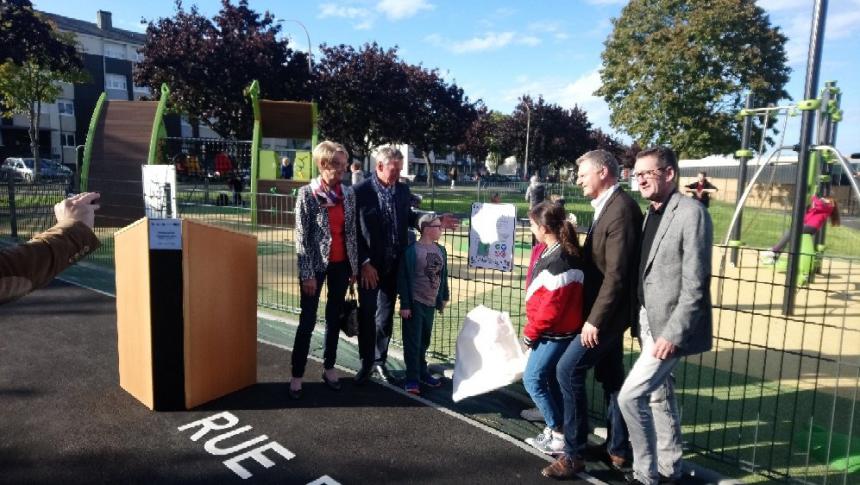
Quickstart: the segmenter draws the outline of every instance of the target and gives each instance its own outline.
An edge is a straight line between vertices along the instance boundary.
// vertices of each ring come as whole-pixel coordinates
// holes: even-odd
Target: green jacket
[[[413,303],[413,291],[414,287],[416,258],[415,243],[412,243],[406,248],[398,269],[397,292],[400,298],[400,309],[412,309]],[[447,252],[443,246],[435,243],[442,253],[443,263],[441,277],[441,282],[436,299],[436,309],[442,308],[442,303],[449,300],[449,290],[447,280]]]

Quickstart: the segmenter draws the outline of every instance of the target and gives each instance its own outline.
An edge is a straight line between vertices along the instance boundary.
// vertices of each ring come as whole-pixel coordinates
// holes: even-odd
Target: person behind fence
[[[227,183],[229,187],[233,194],[233,204],[236,206],[243,206],[242,193],[244,186],[243,182],[239,173],[235,171],[231,172]]]
[[[54,211],[57,223],[48,230],[36,235],[28,242],[0,250],[0,304],[17,299],[47,284],[58,274],[87,255],[99,248],[100,242],[93,231],[95,219],[94,212],[100,207],[97,203],[100,194],[87,192],[68,197],[54,206]]]
[[[709,207],[710,197],[711,194],[717,192],[718,189],[707,179],[707,175],[705,171],[699,171],[697,175],[697,181],[685,186],[686,191],[695,199],[702,203],[706,208]]]
[[[410,208],[411,193],[408,185],[399,181],[403,163],[403,154],[395,148],[385,147],[377,152],[375,171],[355,186],[358,257],[360,268],[359,303],[359,352],[362,366],[355,376],[355,383],[359,385],[366,384],[374,371],[389,383],[394,381],[386,366],[389,344],[392,333],[397,280],[400,257],[408,242],[408,227],[415,227],[422,212]],[[459,221],[448,214],[443,214],[441,218],[443,229],[455,228]]]
[[[816,235],[823,227],[829,217],[832,226],[839,226],[841,222],[838,205],[835,199],[831,197],[820,197],[813,195],[811,199],[811,203],[804,215],[802,234]],[[762,264],[774,264],[785,247],[789,243],[791,234],[790,230],[785,232],[778,242],[768,251],[762,252],[761,258]]]
[[[288,180],[293,178],[293,166],[289,158],[285,156],[281,158],[280,173],[281,179],[288,179]]]
[[[637,274],[642,214],[636,202],[619,184],[619,163],[612,154],[604,150],[595,150],[586,153],[577,160],[578,170],[577,183],[594,208],[593,222],[587,233],[583,248],[586,279],[584,317],[585,321],[581,332],[566,349],[557,366],[557,376],[564,399],[564,426],[565,442],[564,455],[541,472],[545,476],[556,478],[569,478],[585,468],[585,459],[599,459],[619,471],[628,463],[630,456],[627,429],[618,406],[617,397],[624,381],[623,348],[623,333],[635,320],[638,308],[636,304]],[[588,399],[586,391],[586,378],[590,368],[594,368],[595,377],[602,385],[606,409],[607,439],[603,446],[588,448]]]
[[[434,311],[443,312],[449,300],[449,293],[447,279],[447,254],[445,248],[437,242],[442,237],[442,221],[437,215],[430,213],[420,217],[418,223],[421,236],[419,240],[407,246],[398,269],[397,290],[400,300],[400,314],[402,318],[402,333],[406,378],[404,389],[411,394],[420,394],[419,383],[435,389],[441,385],[441,381],[432,375],[427,367],[426,354],[429,347],[432,333]]]
[[[364,179],[364,172],[362,171],[360,162],[354,162],[351,166],[351,183],[354,187],[356,185]]]
[[[330,389],[339,390],[341,386],[335,368],[338,340],[340,328],[338,317],[339,311],[344,302],[348,286],[356,281],[358,270],[357,243],[355,217],[355,196],[351,187],[342,186],[341,178],[346,169],[347,152],[340,144],[324,140],[313,150],[313,160],[319,170],[319,176],[298,190],[295,209],[296,219],[295,236],[301,292],[300,303],[301,311],[292,354],[291,365],[290,398],[297,399],[301,397],[303,380],[313,328],[316,323],[322,283],[327,283],[327,296],[325,310],[324,358],[322,380]]]
[[[670,148],[656,147],[637,153],[634,169],[641,195],[650,202],[644,224],[640,256],[638,301],[640,305],[639,328],[641,352],[627,376],[617,399],[628,428],[634,457],[632,470],[626,477],[629,483],[655,484],[679,480],[681,473],[682,452],[680,418],[675,396],[673,371],[682,357],[709,351],[712,345],[712,307],[710,299],[710,289],[713,231],[710,216],[703,205],[679,193],[676,187],[679,172],[677,158]]]
[[[575,229],[568,221],[565,210],[553,202],[542,202],[529,211],[530,230],[537,240],[536,250],[540,252],[532,257],[527,276],[525,300],[527,321],[523,331],[523,343],[532,350],[527,362],[523,377],[523,385],[545,418],[546,428],[535,438],[527,438],[526,442],[548,454],[562,453],[564,446],[563,421],[563,399],[556,376],[556,365],[570,342],[580,330],[582,325],[584,266]]]
[[[538,175],[531,175],[530,182],[526,190],[525,196],[525,200],[529,202],[529,207],[531,208],[545,200],[546,194],[545,186],[540,181]]]

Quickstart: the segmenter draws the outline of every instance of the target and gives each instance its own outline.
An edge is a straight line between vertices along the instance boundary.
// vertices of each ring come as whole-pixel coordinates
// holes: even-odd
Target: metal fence
[[[812,278],[798,290],[796,315],[782,315],[781,309],[786,277],[775,266],[760,265],[759,248],[742,248],[735,266],[725,257],[730,249],[715,245],[711,287],[714,304],[714,350],[708,353],[684,359],[676,370],[676,386],[681,406],[685,448],[770,479],[811,483],[860,483],[860,407],[857,402],[860,377],[860,259],[829,254],[818,258],[819,267]],[[228,189],[184,184],[179,193],[179,215],[253,234],[258,238],[258,305],[297,313],[299,296],[290,195],[256,194],[266,212],[253,222],[249,208],[250,193],[242,193],[240,202],[219,205],[220,194]],[[532,243],[527,224],[521,219],[516,230],[513,272],[501,272],[467,266],[469,219],[465,216],[460,230],[446,232],[442,241],[448,249],[451,302],[444,315],[437,317],[430,351],[437,359],[454,360],[456,340],[464,315],[478,304],[509,312],[519,331],[525,323],[523,298],[525,273]],[[52,224],[52,205],[64,197],[63,185],[16,185],[0,194],[0,235],[10,237],[14,220],[20,241]],[[524,204],[521,184],[508,186],[464,187],[462,193],[439,188],[435,202],[425,197],[423,206],[487,199],[498,191],[510,202]],[[578,215],[581,228],[590,224],[590,207],[576,187],[562,184],[548,187],[548,194],[564,196],[568,209]],[[113,228],[98,228],[104,246],[89,258],[92,263],[113,266]],[[604,413],[600,386],[592,386],[590,413],[599,419]],[[626,361],[629,368],[639,353],[638,343],[628,336]],[[769,228],[768,238],[783,229]],[[399,325],[394,340],[399,341]]]

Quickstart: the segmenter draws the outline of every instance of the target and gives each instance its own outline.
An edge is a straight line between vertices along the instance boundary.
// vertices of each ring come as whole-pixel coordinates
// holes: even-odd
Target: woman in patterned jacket
[[[523,377],[524,386],[544,417],[546,428],[535,438],[529,438],[525,441],[547,454],[558,454],[563,452],[564,444],[563,426],[564,411],[562,395],[556,376],[556,365],[570,342],[582,328],[584,266],[575,229],[569,220],[563,207],[553,202],[546,201],[537,204],[529,211],[530,229],[539,244],[534,247],[527,278],[527,288],[525,297],[527,322],[523,331],[523,340],[526,346],[532,349]]]
[[[316,322],[321,289],[323,282],[327,281],[328,292],[325,313],[324,371],[321,378],[330,389],[339,390],[341,386],[334,368],[339,334],[338,314],[343,304],[348,286],[354,283],[358,272],[355,215],[355,197],[352,188],[341,185],[341,180],[347,166],[348,154],[341,144],[323,140],[313,151],[313,160],[319,170],[319,176],[299,189],[295,209],[296,219],[295,236],[301,291],[301,312],[292,355],[292,377],[288,394],[295,400],[301,397],[302,382],[308,355],[312,331]]]

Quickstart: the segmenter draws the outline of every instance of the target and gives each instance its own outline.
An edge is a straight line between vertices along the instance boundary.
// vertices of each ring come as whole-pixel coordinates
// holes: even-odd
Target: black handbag
[[[350,285],[348,294],[345,299],[344,303],[339,313],[339,326],[341,331],[348,337],[353,337],[357,335],[359,326],[358,321],[358,303],[355,294],[354,286]]]

